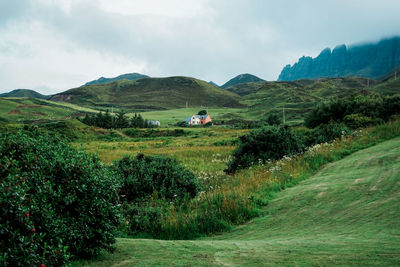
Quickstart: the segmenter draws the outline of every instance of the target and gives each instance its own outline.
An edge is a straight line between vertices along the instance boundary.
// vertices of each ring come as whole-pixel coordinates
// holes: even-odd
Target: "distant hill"
[[[33,90],[29,89],[16,89],[6,93],[0,94],[0,97],[24,97],[35,98],[44,99],[48,99],[52,96],[44,95],[43,95]]]
[[[199,107],[203,106],[210,107],[241,107],[238,95],[215,87],[206,82],[194,78],[184,77],[170,77],[168,78],[144,78],[132,81],[122,80],[106,84],[90,85],[72,89],[52,96],[51,100],[56,101],[63,101],[86,106],[100,106],[105,107],[118,106],[126,109],[139,110],[158,110],[180,108],[186,107],[186,103],[189,107]]]
[[[300,79],[312,79],[326,77],[334,77],[359,76],[373,78],[375,79],[380,77],[396,67],[400,65],[400,37],[394,37],[389,39],[384,39],[377,43],[373,44],[368,44],[346,47],[346,45],[339,45],[332,50],[329,48],[324,49],[316,58],[304,57],[300,58],[298,62],[293,65],[286,65],[279,76],[278,81],[292,81]]]
[[[358,77],[329,78],[311,79],[307,79],[292,81],[267,82],[257,88],[254,93],[247,94],[242,96],[240,102],[248,107],[249,115],[262,117],[270,112],[282,115],[283,108],[285,108],[286,119],[301,122],[305,114],[309,112],[314,105],[319,102],[337,98],[343,98],[355,95],[364,94],[379,93],[387,95],[400,94],[400,77],[395,78],[393,74],[392,76],[386,75],[389,77],[384,81]]]
[[[221,87],[215,83],[212,81],[211,81],[208,83],[218,88]]]
[[[104,84],[117,81],[126,79],[127,80],[131,80],[131,81],[143,78],[145,78],[149,77],[149,76],[137,73],[130,73],[126,74],[120,75],[119,76],[112,78],[108,78],[102,77],[96,80],[92,81],[86,83],[85,86],[87,85]]]
[[[265,81],[258,77],[251,74],[241,74],[233,78],[220,87],[224,89],[225,89],[231,86],[233,86],[244,83],[254,82]]]
[[[243,96],[251,94],[257,92],[257,90],[261,88],[261,87],[268,82],[264,81],[259,81],[257,82],[253,82],[241,83],[227,87],[225,90],[235,93],[241,96]]]

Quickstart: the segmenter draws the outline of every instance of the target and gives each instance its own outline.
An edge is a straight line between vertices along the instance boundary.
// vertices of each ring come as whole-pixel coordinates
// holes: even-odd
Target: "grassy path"
[[[396,138],[355,153],[344,159],[328,165],[317,174],[293,187],[278,193],[276,198],[264,209],[264,216],[255,219],[231,232],[200,240],[186,241],[171,241],[128,239],[118,239],[116,252],[111,255],[104,255],[96,261],[90,262],[88,266],[158,266],[162,265],[173,266],[202,266],[217,265],[221,266],[264,265],[278,266],[287,265],[303,266],[318,265],[326,266],[337,265],[372,265],[387,266],[400,265],[400,138]],[[74,263],[78,266],[88,263]]]

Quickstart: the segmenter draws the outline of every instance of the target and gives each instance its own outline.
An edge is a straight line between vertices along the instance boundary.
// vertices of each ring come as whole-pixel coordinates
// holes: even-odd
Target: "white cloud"
[[[394,0],[370,1],[354,0],[350,1],[340,0],[328,2],[314,0],[304,1],[285,0],[279,1],[251,0],[247,1],[231,0],[149,0],[145,1],[133,0],[17,0],[19,1],[0,1],[0,93],[17,88],[52,88],[54,92],[77,86],[101,76],[109,77],[129,72],[139,72],[153,76],[185,75],[222,83],[240,73],[248,72],[269,80],[275,80],[283,66],[296,60],[303,55],[316,56],[324,47],[379,39],[383,37],[400,34],[399,2]]]

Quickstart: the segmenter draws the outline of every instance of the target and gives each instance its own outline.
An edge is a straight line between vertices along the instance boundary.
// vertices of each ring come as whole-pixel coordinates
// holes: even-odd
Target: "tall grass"
[[[284,188],[292,186],[315,173],[323,165],[340,159],[356,151],[400,135],[400,121],[394,121],[355,132],[351,135],[337,139],[330,143],[318,144],[308,149],[305,153],[290,157],[285,157],[278,161],[263,163],[242,171],[232,176],[220,176],[216,179],[207,179],[203,182],[207,185],[207,189],[199,194],[195,199],[187,200],[182,204],[178,205],[172,203],[164,204],[170,206],[166,209],[164,205],[163,211],[160,215],[159,225],[152,227],[157,227],[157,231],[150,231],[153,238],[174,239],[188,239],[223,231],[228,231],[234,225],[240,224],[260,214],[261,207],[268,204],[275,194]],[[153,201],[148,207],[154,207],[161,202]]]

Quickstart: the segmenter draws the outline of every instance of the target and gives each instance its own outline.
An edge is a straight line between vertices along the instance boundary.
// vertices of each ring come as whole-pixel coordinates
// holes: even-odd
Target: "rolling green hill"
[[[137,73],[129,73],[127,74],[123,74],[116,77],[110,78],[108,78],[102,77],[96,80],[92,81],[86,83],[85,86],[90,85],[100,84],[104,84],[121,80],[131,80],[131,81],[143,78],[145,78],[149,77],[149,76]]]
[[[267,83],[266,81],[259,81],[257,82],[253,82],[241,83],[227,87],[225,90],[235,93],[241,96],[250,95],[248,94],[256,93],[261,87]]]
[[[239,107],[244,106],[238,103],[239,96],[233,93],[215,87],[204,81],[187,77],[171,77],[167,78],[144,78],[133,81],[123,80],[107,84],[85,86],[73,89],[54,95],[50,100],[57,101],[62,101],[84,106],[95,106],[106,107],[117,106],[131,110],[162,110],[186,107],[186,102],[189,107]]]
[[[233,86],[244,83],[256,82],[265,81],[258,77],[251,74],[246,74],[241,74],[231,79],[220,87],[225,89],[231,86]]]
[[[24,97],[33,98],[44,99],[48,99],[52,96],[44,95],[43,95],[33,90],[29,89],[16,89],[6,93],[0,94],[0,97]]]
[[[299,80],[291,82],[268,82],[255,89],[253,93],[242,96],[241,103],[248,106],[250,116],[263,116],[267,113],[273,112],[282,114],[283,106],[288,120],[301,122],[305,115],[317,102],[326,101],[335,98],[341,98],[359,94],[366,94],[374,92],[391,95],[400,93],[400,80],[398,79],[395,81],[393,77],[382,82],[374,80],[358,77],[347,77],[343,78],[324,78],[316,80]]]
[[[80,107],[72,104],[55,102],[33,98],[0,98],[0,121],[16,123],[14,122],[23,123],[40,122],[58,120],[63,120],[72,118],[83,114],[87,112],[94,113],[98,111],[87,108]]]
[[[183,241],[172,241],[133,239],[118,239],[116,252],[112,254],[105,254],[95,261],[89,263],[77,262],[73,266],[130,266],[134,265],[147,266],[265,266],[399,266],[400,260],[400,200],[398,196],[400,188],[398,169],[400,169],[400,138],[396,138],[355,153],[342,160],[330,164],[315,175],[293,187],[280,192],[263,210],[263,216],[255,219],[244,225],[238,227],[231,232],[199,240]]]

